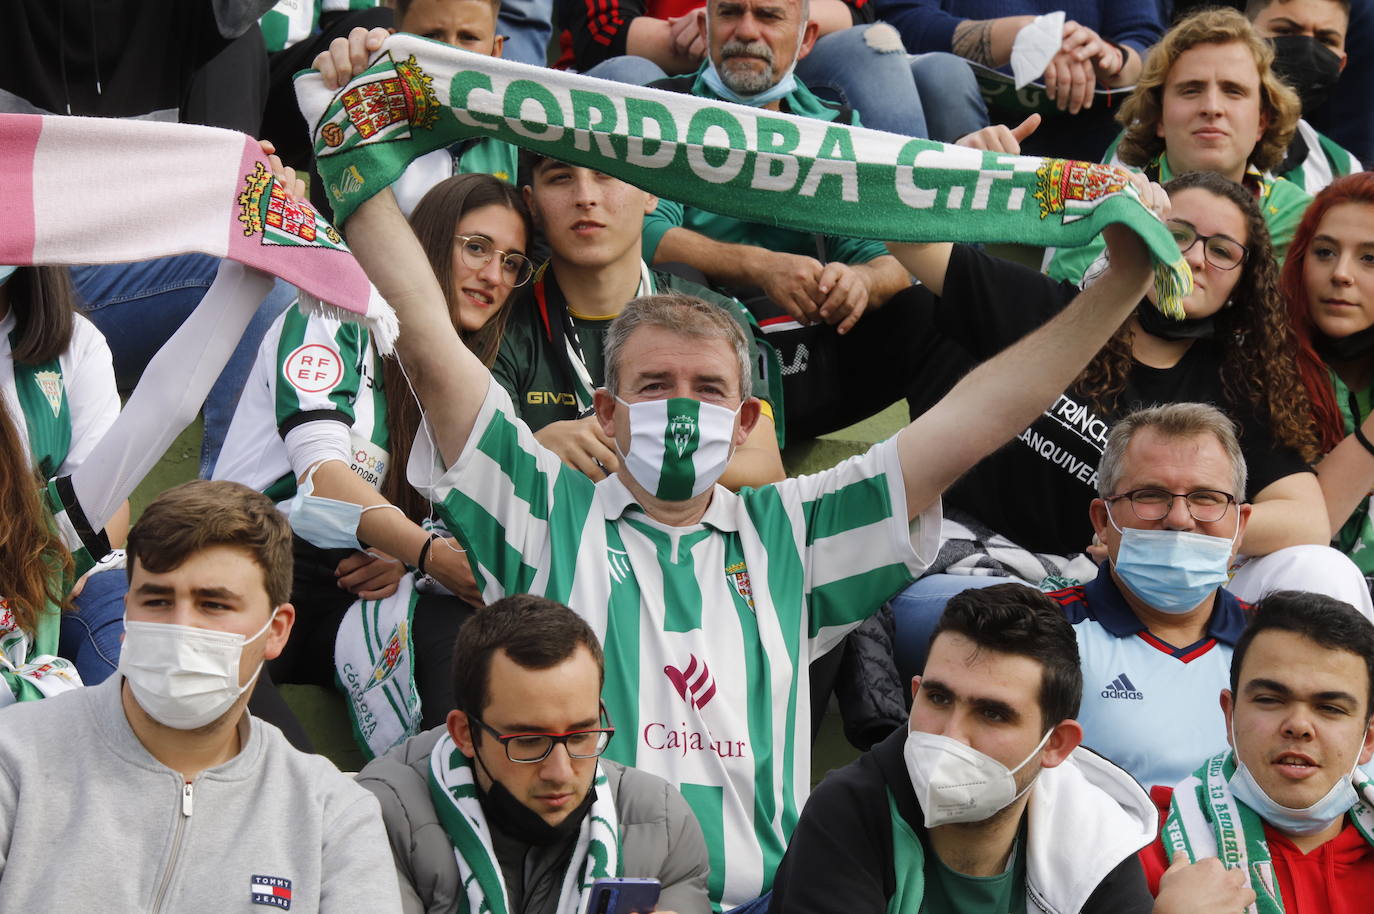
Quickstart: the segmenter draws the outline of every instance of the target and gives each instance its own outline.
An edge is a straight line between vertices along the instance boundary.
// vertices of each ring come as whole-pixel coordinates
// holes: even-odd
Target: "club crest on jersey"
[[[60,414],[63,397],[62,376],[59,372],[49,371],[34,372],[33,378],[51,408],[53,416],[57,418]]]
[[[621,583],[630,576],[631,570],[627,551],[608,547],[607,554],[610,576],[617,583]]]
[[[678,457],[683,457],[698,436],[698,424],[696,416],[686,415],[679,415],[669,418],[668,432]]]
[[[18,629],[16,620],[8,600],[0,599],[0,634]]]
[[[1044,219],[1053,214],[1062,214],[1062,223],[1067,224],[1082,218],[1092,211],[1104,197],[1125,190],[1129,180],[1125,171],[1114,166],[1097,163],[1048,159],[1037,170],[1038,188],[1034,194],[1040,205],[1040,218]]]
[[[290,910],[292,897],[292,885],[291,880],[280,877],[259,875],[251,875],[250,898],[253,904],[277,907],[286,910]]]
[[[671,665],[664,666],[664,672],[681,698],[698,711],[703,708],[716,696],[716,685],[708,667],[694,655],[690,655],[686,668],[681,670]]]
[[[744,563],[740,562],[727,566],[725,572],[727,578],[737,593],[747,604],[751,609],[755,609],[752,593],[752,586],[748,572]]]
[[[402,620],[392,631],[378,660],[369,677],[365,692],[382,685],[393,675],[404,656],[404,645],[408,637],[408,621]]]

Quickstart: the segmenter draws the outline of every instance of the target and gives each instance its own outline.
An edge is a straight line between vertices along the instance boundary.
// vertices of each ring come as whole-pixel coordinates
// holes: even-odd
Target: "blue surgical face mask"
[[[797,60],[796,56],[774,85],[755,95],[740,95],[729,88],[724,82],[713,61],[708,54],[707,65],[701,76],[709,88],[722,99],[751,107],[762,107],[786,96],[796,90],[797,84],[794,73]],[[803,18],[798,29],[797,46],[799,52],[804,34],[807,20]],[[710,27],[708,15],[708,32]]]
[[[321,549],[338,549],[365,550],[356,537],[363,512],[380,508],[399,510],[392,505],[363,506],[350,502],[314,495],[313,477],[320,464],[316,464],[307,474],[289,505],[288,518],[294,532],[302,538]]]
[[[10,277],[19,267],[12,265],[0,265],[0,285],[4,285]]]
[[[1108,518],[1121,535],[1120,547],[1113,565],[1115,572],[1128,589],[1153,609],[1170,614],[1181,614],[1191,611],[1226,582],[1235,540],[1191,532],[1117,527],[1108,509]]]
[[[1343,816],[1359,802],[1359,796],[1353,784],[1353,776],[1358,763],[1358,753],[1350,771],[1338,780],[1322,798],[1306,808],[1296,809],[1280,805],[1268,796],[1259,785],[1253,775],[1241,760],[1237,751],[1236,756],[1237,769],[1228,783],[1233,795],[1269,824],[1288,834],[1309,835],[1318,833]],[[1234,726],[1232,722],[1231,743],[1236,746]]]

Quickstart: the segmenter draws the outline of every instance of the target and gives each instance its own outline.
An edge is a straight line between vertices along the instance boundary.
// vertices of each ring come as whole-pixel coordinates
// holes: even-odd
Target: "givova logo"
[[[1122,673],[1105,688],[1100,693],[1103,698],[1114,699],[1143,700],[1144,696],[1134,685],[1124,672]]]

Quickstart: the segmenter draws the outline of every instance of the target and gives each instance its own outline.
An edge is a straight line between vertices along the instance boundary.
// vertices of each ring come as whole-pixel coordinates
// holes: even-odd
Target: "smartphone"
[[[586,914],[646,914],[655,910],[660,893],[660,882],[654,878],[617,877],[597,879],[592,885],[590,903]]]

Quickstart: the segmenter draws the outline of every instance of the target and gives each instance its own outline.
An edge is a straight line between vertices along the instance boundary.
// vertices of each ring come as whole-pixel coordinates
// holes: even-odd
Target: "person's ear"
[[[532,172],[530,178],[531,184],[524,185],[521,190],[525,203],[531,214],[532,221],[537,228],[542,228],[542,222],[540,214],[533,197],[533,189],[532,185],[535,178]]]
[[[465,712],[456,709],[449,712],[446,718],[446,727],[449,734],[458,749],[469,758],[473,758],[475,754],[475,748],[473,740],[470,721]]]
[[[653,194],[645,193],[645,199],[643,211],[645,215],[650,215],[656,210],[659,202],[659,198]]]
[[[505,36],[499,34],[494,36],[493,47],[492,53],[489,55],[495,58],[501,58],[503,54],[504,42]]]
[[[1073,719],[1065,719],[1055,726],[1040,753],[1041,768],[1053,768],[1063,763],[1083,741],[1083,731],[1079,722]]]
[[[597,388],[593,394],[593,406],[598,424],[605,436],[615,441],[616,434],[614,414],[617,403],[613,395],[604,388]]]
[[[741,404],[739,415],[739,423],[734,435],[734,445],[738,447],[744,444],[756,426],[762,414],[760,400],[752,396]]]
[[[1094,498],[1090,504],[1090,519],[1096,535],[1099,542],[1104,542],[1103,534],[1110,526],[1110,521],[1108,517],[1108,505],[1102,498]]]
[[[1359,757],[1359,764],[1362,765],[1368,764],[1371,758],[1374,757],[1374,718],[1372,718],[1366,725],[1364,740]]]
[[[269,625],[264,648],[264,660],[274,659],[280,655],[286,645],[295,620],[296,611],[291,603],[284,603],[279,606]]]
[[[797,62],[804,59],[812,50],[819,35],[819,24],[813,19],[809,19],[803,29],[800,43],[796,57]]]
[[[1235,748],[1232,738],[1233,731],[1234,695],[1229,689],[1220,690],[1219,699],[1220,707],[1223,713],[1228,744]]]
[[[1245,503],[1237,504],[1237,530],[1234,540],[1233,555],[1239,552],[1244,539],[1245,532],[1252,509],[1252,505]]]

